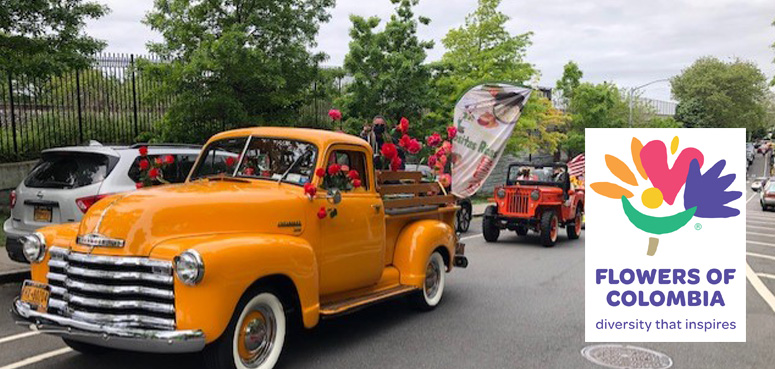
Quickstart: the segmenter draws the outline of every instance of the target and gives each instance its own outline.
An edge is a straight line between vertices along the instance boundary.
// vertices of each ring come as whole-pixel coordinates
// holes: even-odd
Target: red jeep
[[[562,226],[566,227],[568,239],[578,239],[581,231],[584,206],[584,189],[572,188],[566,164],[558,163],[543,165],[513,163],[508,168],[506,185],[494,189],[496,205],[488,206],[483,216],[483,236],[487,242],[496,242],[502,229],[514,230],[519,236],[525,236],[529,229],[539,233],[542,245],[547,246],[555,245],[558,235],[558,228]]]

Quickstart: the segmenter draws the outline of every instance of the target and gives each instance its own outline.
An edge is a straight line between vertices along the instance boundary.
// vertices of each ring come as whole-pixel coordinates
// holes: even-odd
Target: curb
[[[26,279],[32,278],[29,270],[15,270],[17,271],[0,272],[0,284],[13,283],[23,282]]]

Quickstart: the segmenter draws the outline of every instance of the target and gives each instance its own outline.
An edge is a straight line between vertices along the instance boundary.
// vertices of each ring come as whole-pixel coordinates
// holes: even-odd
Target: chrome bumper
[[[140,352],[163,353],[184,353],[201,351],[205,345],[205,334],[200,330],[183,330],[169,331],[123,328],[102,325],[79,321],[57,315],[38,312],[25,303],[16,299],[10,312],[17,324],[28,326],[32,330],[64,337],[77,341],[110,348]]]

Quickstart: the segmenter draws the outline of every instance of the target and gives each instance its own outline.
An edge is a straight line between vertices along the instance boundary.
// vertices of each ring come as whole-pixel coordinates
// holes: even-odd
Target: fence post
[[[79,130],[79,139],[80,143],[84,143],[83,129],[82,120],[81,94],[80,81],[80,74],[78,69],[76,69],[76,94],[77,110],[77,114]]]
[[[19,154],[18,149],[17,137],[15,115],[14,97],[13,90],[13,81],[11,72],[9,70],[8,76],[10,99],[11,121],[12,128],[14,153],[17,155]]]
[[[139,134],[138,121],[138,112],[137,101],[136,86],[135,73],[134,54],[130,54],[130,64],[132,79],[132,85],[133,107],[134,131],[136,138]]]

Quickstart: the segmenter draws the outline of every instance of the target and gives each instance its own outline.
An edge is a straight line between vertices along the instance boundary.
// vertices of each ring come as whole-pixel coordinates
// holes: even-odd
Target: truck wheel
[[[557,239],[558,231],[558,220],[556,215],[553,211],[549,210],[544,212],[541,217],[540,226],[540,237],[542,245],[546,247],[550,247],[555,245]]]
[[[526,226],[520,225],[516,227],[515,231],[518,236],[526,236],[528,233],[528,229]]]
[[[105,354],[113,350],[109,348],[104,347],[72,340],[67,338],[62,338],[63,342],[72,349],[82,354],[95,356]]]
[[[469,229],[472,216],[472,213],[470,204],[464,204],[466,203],[460,205],[461,207],[456,216],[456,230],[461,233],[466,233]]]
[[[436,251],[431,256],[426,267],[425,277],[422,291],[414,296],[414,304],[417,309],[424,311],[429,311],[434,309],[440,302],[444,291],[445,283],[445,275],[446,267],[444,259],[440,253]]]
[[[263,290],[254,294],[243,297],[233,315],[229,325],[219,339],[205,348],[204,354],[206,367],[212,369],[272,369],[279,359],[286,336],[286,318],[282,302],[273,292]]]
[[[482,230],[484,238],[488,242],[497,242],[498,238],[499,238],[500,230],[495,223],[495,219],[494,219],[497,215],[497,207],[491,205],[486,208],[483,218],[482,225]]]
[[[566,229],[567,235],[569,239],[578,239],[580,235],[582,222],[582,216],[580,208],[577,207],[575,217],[573,222],[566,225]]]

